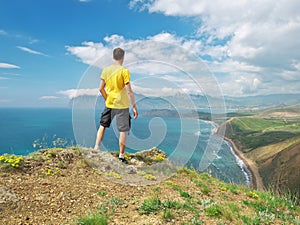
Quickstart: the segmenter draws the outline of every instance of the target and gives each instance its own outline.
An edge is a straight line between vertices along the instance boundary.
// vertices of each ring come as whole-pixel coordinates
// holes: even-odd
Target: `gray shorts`
[[[106,107],[102,113],[100,121],[100,125],[101,125],[104,127],[110,127],[110,125],[114,117],[116,116],[116,122],[117,128],[119,131],[120,132],[126,132],[130,130],[131,124],[131,117],[129,113],[129,108],[121,109],[114,109],[108,108]]]

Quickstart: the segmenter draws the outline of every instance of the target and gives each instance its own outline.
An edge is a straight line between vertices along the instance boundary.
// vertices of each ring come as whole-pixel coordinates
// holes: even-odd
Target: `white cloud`
[[[170,44],[178,45],[179,44],[183,41],[183,38],[178,38],[174,35],[169,33],[164,32],[153,36],[149,36],[148,39],[156,42],[164,42]]]
[[[251,95],[277,93],[285,93],[282,87],[282,80],[299,80],[298,73],[300,64],[296,61],[293,62],[293,71],[289,72],[284,72],[274,69],[272,71],[258,65],[252,64],[246,61],[233,59],[225,56],[228,48],[227,46],[212,46],[213,51],[209,51],[207,46],[203,46],[201,41],[193,39],[187,39],[168,33],[162,33],[152,36],[150,36],[143,40],[127,40],[123,36],[115,35],[104,38],[104,43],[84,42],[82,46],[68,46],[67,50],[88,65],[95,65],[101,68],[112,63],[112,49],[117,46],[124,47],[126,51],[125,66],[129,68],[131,72],[147,76],[159,77],[176,85],[178,93],[186,92],[184,93],[219,95],[216,91],[219,88],[224,95],[234,96],[237,95]],[[155,92],[166,95],[176,92],[168,91],[162,92],[163,86],[156,88],[156,84],[152,82],[152,86],[148,87],[142,84],[136,84],[136,92],[142,94],[153,96]],[[207,55],[210,53],[215,60],[211,60],[206,61],[210,69],[216,76],[215,78],[210,74],[206,65],[193,54],[195,51],[199,55]],[[299,92],[299,82],[288,83],[290,92]],[[73,99],[75,90],[72,92],[68,93]],[[155,82],[160,84],[160,81]],[[164,87],[168,87],[169,84]]]
[[[97,59],[103,58],[105,56],[109,53],[111,54],[111,50],[109,47],[105,47],[102,43],[86,42],[82,42],[82,46],[66,46],[66,49],[72,54],[80,58],[82,62],[87,64],[89,65],[93,65],[97,63]],[[104,58],[105,61],[101,63],[104,65],[111,63],[112,59],[110,58],[111,59]]]
[[[59,99],[59,97],[55,96],[42,96],[38,99],[43,100],[48,100]]]
[[[258,1],[260,0],[248,1],[224,1],[220,0],[212,1],[197,1],[189,0],[185,1],[177,0],[170,1],[166,0],[156,0],[152,1],[143,1],[143,6],[150,12],[159,12],[169,16],[195,16],[201,18],[202,23],[199,23],[199,34],[205,34],[210,37],[209,42],[213,39],[217,39],[221,40],[225,38],[229,39],[227,46],[231,52],[230,56],[234,59],[243,60],[259,65],[266,65],[271,61],[273,66],[277,62],[283,62],[278,65],[288,62],[291,63],[290,59],[295,57],[300,58],[300,53],[295,46],[300,46],[300,14],[298,9],[300,8],[300,2],[296,0],[292,0],[287,4],[284,0],[274,2],[270,0]],[[142,2],[140,1],[131,1],[131,5],[137,4]],[[287,54],[279,54],[283,52]],[[256,58],[261,59],[255,61]]]
[[[68,97],[69,99],[73,99],[81,96],[97,96],[99,93],[98,89],[94,88],[96,89],[72,89],[59,91],[56,93],[61,94]]]
[[[156,97],[173,96],[178,94],[185,93],[185,91],[184,90],[177,87],[161,85],[162,86],[157,87],[157,85],[150,87],[146,84],[140,83],[135,84],[133,81],[132,88],[134,91],[134,93],[139,94],[150,97]]]
[[[21,76],[21,74],[17,73],[10,73],[7,72],[3,73],[3,75],[16,76]]]
[[[130,70],[132,74],[137,74],[143,77],[147,76],[160,77],[167,81],[172,82],[172,85],[178,85],[180,92],[188,90],[191,93],[197,93],[202,92],[214,95],[218,93],[215,89],[219,87],[217,83],[213,78],[206,65],[193,53],[201,51],[202,45],[201,41],[195,40],[191,40],[179,37],[174,34],[164,32],[141,40],[128,40],[119,35],[114,35],[103,38],[105,43],[83,42],[81,46],[67,46],[66,49],[72,54],[76,56],[83,62],[89,65],[101,68],[112,63],[112,48],[119,46],[124,48],[126,52],[124,65]],[[166,88],[170,83],[168,85],[159,87],[162,94],[169,94],[174,92]],[[200,91],[198,82],[205,83]],[[161,80],[156,82],[151,85],[157,87]],[[174,77],[173,81],[169,77]],[[141,87],[146,88],[145,86],[138,85]],[[148,89],[144,89],[144,93]]]
[[[9,69],[19,69],[20,67],[16,65],[7,63],[1,63],[0,61],[0,68]]]
[[[172,0],[171,5],[169,1],[153,1],[153,4],[149,5],[148,10],[149,8],[149,12],[162,12],[167,15],[186,16],[192,16],[197,15],[202,13],[205,9],[206,4],[202,1],[187,0],[185,1],[173,1]],[[188,10],[185,10],[186,6],[189,6]]]
[[[223,77],[217,76],[225,94],[232,95],[238,94],[242,95],[257,94],[284,93],[292,90],[298,94],[300,90],[300,67],[299,69],[300,61],[300,1],[296,0],[285,1],[281,0],[275,2],[271,0],[249,0],[239,1],[219,0],[211,1],[175,0],[171,1],[165,0],[131,0],[128,6],[132,9],[146,10],[150,13],[161,13],[167,16],[186,17],[193,17],[192,22],[199,21],[197,33],[201,42],[196,39],[183,42],[181,46],[188,46],[189,43],[196,42],[193,48],[191,47],[196,54],[205,58],[210,67],[216,73],[228,73]],[[172,43],[180,43],[181,38],[173,39],[169,37],[166,39]],[[159,35],[162,39],[167,36]]]
[[[38,55],[47,56],[49,56],[41,52],[30,49],[26,47],[20,46],[18,46],[16,47],[23,51],[28,53]]]
[[[202,42],[194,39],[187,39],[168,33],[164,32],[153,36],[150,36],[143,40],[126,40],[123,36],[115,35],[103,38],[105,43],[84,42],[81,46],[66,46],[67,50],[72,54],[76,56],[84,63],[102,68],[112,63],[112,49],[117,46],[124,47],[126,51],[125,66],[133,73],[148,77],[153,76],[152,80],[142,83],[136,84],[138,93],[144,94],[152,96],[156,93],[163,95],[168,95],[176,93],[180,93],[207,94],[215,96],[220,96],[220,91],[218,91],[220,86],[218,82],[209,71],[207,65],[197,57],[194,53],[202,54],[203,49]],[[241,63],[235,67],[244,67],[244,70],[249,69],[254,70],[255,68],[244,63]],[[176,87],[171,90],[165,88],[171,85]],[[220,67],[216,62],[216,71]],[[154,79],[158,77],[161,79]]]
[[[180,38],[173,34],[163,32],[154,36],[150,36],[145,39],[137,40],[128,40],[119,35],[113,35],[105,37],[104,40],[105,44],[92,42],[83,42],[81,46],[66,46],[67,51],[76,56],[84,63],[102,68],[112,63],[112,49],[116,47],[123,47],[126,51],[125,63],[138,73],[156,74],[161,73],[174,72],[174,68],[170,66],[166,70],[167,64],[171,64],[180,66],[184,64],[185,67],[193,68],[195,62],[190,60],[192,52],[199,51],[201,45],[201,41],[191,40],[187,40],[183,38]],[[159,64],[160,61],[160,65],[155,66],[154,64]],[[144,65],[148,63],[148,66]]]
[[[34,44],[39,42],[41,41],[37,39],[23,34],[13,33],[9,33],[4,30],[1,30],[0,28],[0,35],[5,36],[6,36],[12,39],[16,39],[27,42],[30,44]]]
[[[135,93],[137,94],[141,94],[147,96],[159,96],[159,92],[160,93],[157,89],[149,88],[141,87],[133,84],[132,87]]]
[[[10,77],[17,77],[22,76],[20,74],[16,73],[8,73],[4,72],[1,74],[5,76],[0,76],[0,80],[8,80],[12,78]],[[8,67],[3,67],[6,68]],[[0,67],[1,69],[1,65]]]

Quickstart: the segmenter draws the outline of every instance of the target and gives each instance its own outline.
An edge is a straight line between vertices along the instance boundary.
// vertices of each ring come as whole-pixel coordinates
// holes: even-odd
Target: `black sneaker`
[[[123,163],[127,164],[128,163],[126,159],[124,158],[119,158],[119,162],[120,161]]]

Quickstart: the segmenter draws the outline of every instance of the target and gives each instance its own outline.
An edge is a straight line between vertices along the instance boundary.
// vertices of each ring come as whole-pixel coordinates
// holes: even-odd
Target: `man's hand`
[[[105,80],[101,79],[100,86],[99,87],[99,91],[103,97],[106,102],[107,96],[107,92],[106,94],[105,87],[106,85]]]
[[[135,105],[133,107],[134,118],[135,120],[138,116],[138,111]]]
[[[133,108],[134,116],[134,118],[135,120],[138,116],[138,111],[135,103],[134,96],[130,83],[127,83],[125,86],[127,90],[128,95],[132,106]]]

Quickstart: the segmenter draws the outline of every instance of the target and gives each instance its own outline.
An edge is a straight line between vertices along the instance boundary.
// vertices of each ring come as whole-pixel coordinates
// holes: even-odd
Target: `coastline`
[[[265,190],[265,188],[263,184],[262,179],[259,173],[258,168],[255,163],[250,159],[245,156],[243,152],[238,149],[235,144],[232,140],[226,137],[223,137],[231,146],[234,152],[244,163],[247,167],[250,172],[251,172],[252,178],[252,184],[254,189],[261,191]]]
[[[265,190],[265,188],[261,177],[259,173],[258,168],[253,160],[250,159],[245,156],[243,152],[238,149],[233,140],[232,140],[224,135],[219,135],[219,130],[221,126],[216,123],[212,121],[207,121],[210,122],[214,127],[213,131],[212,129],[212,134],[215,135],[217,135],[221,137],[226,141],[227,141],[231,148],[232,148],[233,152],[238,158],[242,160],[251,174],[251,180],[253,188],[260,191]],[[227,123],[226,121],[225,124]]]

